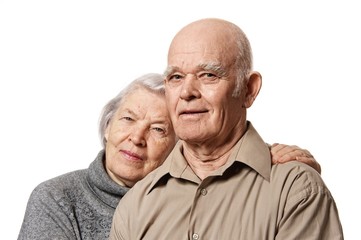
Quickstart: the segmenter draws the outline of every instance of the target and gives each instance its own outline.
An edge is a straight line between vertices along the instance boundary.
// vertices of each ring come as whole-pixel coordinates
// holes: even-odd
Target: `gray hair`
[[[232,23],[231,24],[231,31],[234,32],[234,36],[236,37],[236,43],[238,48],[238,52],[236,60],[237,76],[236,86],[233,92],[232,96],[237,97],[240,95],[241,91],[245,89],[246,88],[249,75],[252,70],[253,66],[253,59],[251,46],[249,41],[245,33],[236,25]]]
[[[147,90],[161,95],[165,95],[164,80],[163,76],[160,74],[152,73],[148,73],[138,78],[133,81],[126,87],[122,90],[112,99],[103,107],[100,117],[99,124],[99,132],[101,143],[104,148],[106,144],[106,140],[104,136],[106,129],[108,126],[119,106],[125,96],[131,93],[140,88],[143,88]]]

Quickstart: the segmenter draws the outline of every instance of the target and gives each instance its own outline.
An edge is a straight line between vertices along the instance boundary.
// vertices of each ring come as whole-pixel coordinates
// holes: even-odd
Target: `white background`
[[[361,43],[360,30],[361,16],[357,1],[318,1],[314,0],[300,1],[214,1],[210,0],[154,1],[34,0],[30,1],[0,0],[0,129],[1,175],[0,222],[2,239],[16,239],[20,228],[29,194],[36,185],[43,181],[69,171],[87,167],[100,149],[97,125],[102,106],[130,81],[146,72],[161,72],[165,69],[167,49],[174,34],[187,23],[205,17],[225,18],[239,25],[247,33],[253,48],[255,69],[263,74],[263,87],[257,100],[249,112],[249,118],[266,141],[294,144],[310,150],[323,167],[322,175],[337,203],[344,230],[345,239],[358,239],[361,221],[355,219],[361,215],[359,198],[355,196],[360,194],[360,143],[360,81]]]

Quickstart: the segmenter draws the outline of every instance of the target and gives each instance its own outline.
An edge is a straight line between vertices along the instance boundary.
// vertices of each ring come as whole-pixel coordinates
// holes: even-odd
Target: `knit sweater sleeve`
[[[67,239],[80,239],[79,233],[74,228],[75,222],[75,218],[71,208],[71,205],[64,193],[57,191],[57,187],[48,182],[44,182],[34,189],[29,199],[26,210],[23,222],[19,233],[18,240],[31,240],[54,239],[58,240]]]

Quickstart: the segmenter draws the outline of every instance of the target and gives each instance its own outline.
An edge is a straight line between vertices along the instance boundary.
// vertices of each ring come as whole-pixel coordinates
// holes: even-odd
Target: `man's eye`
[[[212,73],[206,73],[205,75],[206,77],[211,78],[216,77],[216,75]]]
[[[183,78],[182,77],[182,76],[178,74],[174,74],[170,76],[169,75],[168,81],[177,81]]]
[[[198,75],[198,79],[202,80],[202,81],[211,83],[216,81],[216,80],[220,78],[216,75],[216,74],[208,72],[204,73],[202,73]]]
[[[203,73],[199,75],[199,78],[208,79],[213,79],[217,77],[215,74],[207,72],[208,73]]]

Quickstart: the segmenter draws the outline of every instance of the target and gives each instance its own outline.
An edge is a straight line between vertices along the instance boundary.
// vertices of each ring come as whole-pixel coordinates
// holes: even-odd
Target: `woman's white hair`
[[[163,76],[161,74],[153,73],[148,73],[138,78],[133,81],[121,91],[103,107],[100,117],[99,124],[99,132],[101,143],[104,148],[106,144],[106,140],[104,136],[106,129],[108,126],[124,97],[137,89],[142,88],[147,90],[161,95],[165,95],[164,80]]]

